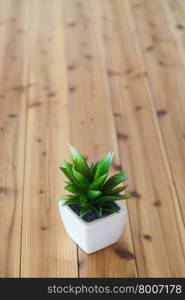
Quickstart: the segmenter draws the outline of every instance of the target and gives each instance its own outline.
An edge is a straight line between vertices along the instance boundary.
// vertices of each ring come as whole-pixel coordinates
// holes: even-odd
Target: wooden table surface
[[[185,1],[180,0],[11,0],[0,0],[0,170],[0,277],[185,277],[185,241],[184,237],[185,205]],[[88,162],[95,160],[108,151],[115,151],[112,173],[122,168],[129,171],[129,192],[136,197],[127,203],[128,215],[125,229],[118,243],[91,255],[85,254],[67,235],[60,219],[56,197],[64,193],[63,177],[58,168],[65,159],[70,159],[66,142],[72,143],[88,158]]]

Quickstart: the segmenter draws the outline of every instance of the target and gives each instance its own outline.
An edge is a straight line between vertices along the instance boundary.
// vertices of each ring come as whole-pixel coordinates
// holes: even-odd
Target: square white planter
[[[120,211],[118,213],[114,213],[103,218],[98,219],[89,223],[84,221],[68,206],[61,206],[64,202],[62,199],[59,203],[59,208],[61,217],[66,230],[69,235],[78,245],[82,249],[89,254],[97,251],[117,242],[122,232],[125,223],[127,211],[125,206],[123,206],[120,202],[116,201],[117,205],[121,206],[120,207]]]

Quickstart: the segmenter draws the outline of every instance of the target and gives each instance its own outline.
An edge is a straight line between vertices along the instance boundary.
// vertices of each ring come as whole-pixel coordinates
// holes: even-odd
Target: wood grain
[[[140,6],[133,6],[136,1],[132,1],[133,7],[133,12],[136,19],[140,42],[144,55],[144,57],[150,78],[151,89],[154,97],[156,110],[158,113],[158,117],[161,128],[167,154],[175,187],[177,191],[183,218],[185,218],[185,205],[184,198],[185,188],[184,184],[185,171],[185,167],[184,163],[185,159],[185,150],[184,135],[185,121],[184,117],[185,109],[185,101],[184,103],[185,92],[183,84],[185,77],[183,65],[178,51],[178,46],[171,31],[167,24],[167,19],[160,1],[143,1],[139,0],[136,4]],[[147,47],[153,47],[153,51],[146,51]]]
[[[63,159],[68,157],[66,142],[70,142],[69,131],[66,80],[66,69],[64,59],[64,54],[63,33],[61,30],[61,1],[54,1],[51,6],[50,0],[42,1],[35,1],[30,2],[30,34],[29,38],[30,42],[29,46],[30,50],[29,67],[29,82],[33,85],[29,93],[29,101],[27,109],[28,118],[26,146],[25,178],[24,195],[23,224],[21,277],[76,277],[78,273],[77,268],[77,250],[76,246],[66,234],[59,216],[57,201],[57,196],[63,194],[63,182],[64,178],[59,171],[59,167]]]
[[[21,232],[22,202],[24,163],[25,130],[26,118],[26,97],[28,88],[27,85],[27,40],[25,34],[27,27],[27,1],[11,1],[1,1],[0,20],[0,55],[1,59],[0,68],[0,277],[18,277],[20,269],[20,254]]]
[[[129,1],[109,1],[101,1],[102,7],[101,15],[99,13],[100,9],[97,8],[97,20],[99,15],[99,28],[102,28],[102,34],[105,46],[107,69],[107,74],[109,78],[111,90],[111,95],[115,118],[122,164],[128,169],[131,178],[129,181],[131,194],[135,195],[136,199],[129,202],[128,204],[138,269],[139,276],[144,277],[176,277],[184,275],[184,246],[181,242],[184,232],[184,228],[176,195],[174,190],[170,171],[165,156],[164,146],[162,142],[154,108],[148,83],[146,70],[141,56],[139,44],[135,34],[136,28],[130,11]],[[174,260],[173,252],[177,254]],[[166,222],[168,217],[171,222]]]
[[[185,277],[185,241],[184,236],[185,206],[184,202],[185,154],[185,101],[184,83],[185,79],[185,2],[180,0],[69,0],[0,0],[0,171],[0,277],[162,277]],[[64,193],[63,177],[58,168],[65,158],[70,160],[67,142],[73,144],[86,156],[89,163],[109,151],[116,152],[110,174],[126,169],[129,173],[129,191],[135,198],[126,203],[128,211],[126,227],[118,243],[91,255],[86,254],[67,236],[59,215],[57,197]]]
[[[178,1],[180,0],[173,1],[170,0],[166,1],[162,1],[161,4],[165,18],[165,20],[170,31],[171,37],[172,35],[174,40],[175,38],[175,45],[176,43],[175,50],[173,50],[179,54],[181,63],[183,63],[183,68],[185,68],[185,58],[184,54],[185,46],[185,18],[184,20],[185,14],[185,7],[183,1]]]
[[[88,161],[95,160],[108,151],[115,151],[114,166],[120,166],[114,123],[108,87],[106,80],[106,72],[104,62],[104,55],[102,47],[101,38],[96,26],[96,21],[93,9],[93,1],[65,1],[64,4],[66,36],[67,44],[67,55],[69,79],[70,122],[71,127],[72,143],[86,156],[88,156]],[[137,275],[134,257],[134,252],[128,218],[126,228],[118,244],[91,255],[87,255],[80,249],[78,249],[79,261],[79,277],[134,277]],[[129,259],[127,254],[130,253]]]

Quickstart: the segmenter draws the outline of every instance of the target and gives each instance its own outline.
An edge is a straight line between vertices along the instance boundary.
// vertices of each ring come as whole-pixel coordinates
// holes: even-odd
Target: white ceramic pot
[[[64,201],[62,199],[59,203],[59,208],[61,217],[66,230],[69,235],[81,249],[83,249],[86,253],[90,254],[117,242],[122,232],[125,223],[127,211],[125,206],[123,206],[120,202],[116,201],[116,202],[120,207],[120,211],[107,216],[88,223],[84,221],[68,206],[63,206]]]

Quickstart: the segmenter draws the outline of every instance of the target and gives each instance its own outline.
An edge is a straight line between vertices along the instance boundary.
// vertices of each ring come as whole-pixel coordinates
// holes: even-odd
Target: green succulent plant
[[[80,210],[79,215],[82,219],[89,211],[95,211],[100,218],[102,216],[104,211],[114,212],[118,212],[119,208],[115,206],[114,201],[119,200],[133,198],[127,194],[119,194],[127,189],[127,185],[116,187],[120,184],[124,182],[128,179],[126,171],[118,173],[108,179],[107,178],[112,161],[113,157],[113,153],[110,152],[98,160],[95,164],[93,162],[89,167],[85,159],[73,146],[69,145],[73,163],[70,163],[64,160],[64,167],[60,167],[60,170],[64,173],[68,180],[65,187],[66,190],[72,194],[68,195],[64,195],[59,198],[65,200],[64,205],[71,205],[76,204],[80,206]]]

